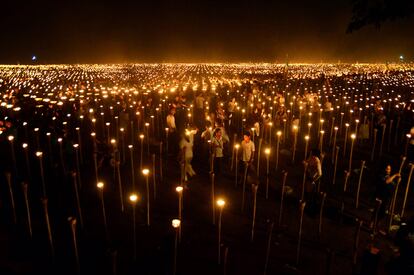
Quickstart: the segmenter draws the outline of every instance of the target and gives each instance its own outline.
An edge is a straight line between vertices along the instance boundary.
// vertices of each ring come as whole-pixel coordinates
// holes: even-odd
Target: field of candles
[[[414,274],[414,194],[411,180],[414,168],[414,64],[400,62],[387,64],[276,64],[266,63],[55,65],[0,65],[0,274],[238,274],[242,275],[267,274]]]

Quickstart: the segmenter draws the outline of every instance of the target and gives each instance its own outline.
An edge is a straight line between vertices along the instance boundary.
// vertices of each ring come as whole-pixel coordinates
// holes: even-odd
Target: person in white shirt
[[[184,180],[186,181],[188,180],[187,175],[191,177],[195,175],[196,175],[196,173],[193,169],[191,164],[193,157],[193,146],[194,142],[193,141],[193,137],[196,131],[191,131],[187,130],[185,134],[181,140],[179,145],[180,151],[180,157],[181,161],[184,165]]]
[[[251,141],[250,136],[250,132],[246,131],[244,134],[243,141],[241,142],[242,154],[242,160],[246,165],[251,164],[254,158],[255,146],[253,142]]]
[[[226,141],[222,136],[222,129],[220,128],[216,128],[213,135],[212,141],[212,146],[214,161],[214,171],[215,175],[220,175],[222,171],[222,161],[224,154],[223,156],[224,142],[226,142]]]
[[[176,110],[175,108],[171,108],[168,115],[167,116],[166,120],[167,124],[168,127],[170,132],[174,132],[176,131],[175,116]]]

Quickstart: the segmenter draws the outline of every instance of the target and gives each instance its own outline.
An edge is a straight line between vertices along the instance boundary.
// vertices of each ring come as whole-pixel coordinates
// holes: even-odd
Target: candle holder
[[[176,275],[177,265],[178,244],[179,229],[181,224],[181,221],[178,219],[173,219],[172,222],[172,226],[175,230],[175,234],[174,251],[174,260],[173,271],[173,275]]]
[[[219,209],[218,229],[218,264],[222,263],[221,262],[221,237],[222,219],[222,215],[223,209],[225,205],[225,201],[222,199],[218,199],[216,202],[217,206]]]
[[[146,182],[146,190],[147,208],[147,225],[149,228],[150,224],[150,197],[149,192],[150,194],[149,185],[149,181],[148,177],[150,172],[150,170],[145,168],[145,169],[142,170],[142,174],[144,175]]]
[[[106,212],[105,208],[104,193],[104,183],[102,182],[98,182],[97,185],[98,190],[100,199],[101,201],[102,214],[104,227],[105,235],[107,241],[109,241],[109,234],[107,222]]]
[[[136,227],[136,206],[138,199],[138,195],[134,193],[133,193],[129,195],[129,200],[132,206],[133,214],[133,222],[132,220],[133,228],[133,260],[136,261],[137,257],[137,246]]]

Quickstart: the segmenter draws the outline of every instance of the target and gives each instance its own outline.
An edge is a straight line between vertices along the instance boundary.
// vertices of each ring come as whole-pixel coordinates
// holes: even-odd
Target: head
[[[217,138],[219,138],[223,135],[222,134],[221,128],[216,128],[214,132],[214,136]]]
[[[249,142],[250,140],[250,132],[248,131],[247,130],[244,134],[243,138],[245,142]]]
[[[311,155],[315,157],[321,158],[321,153],[319,149],[314,148],[314,149],[311,150]]]
[[[391,174],[391,165],[390,164],[386,164],[385,167],[385,172],[387,175]]]
[[[170,110],[170,114],[173,115],[176,113],[176,109],[175,108],[171,108]]]

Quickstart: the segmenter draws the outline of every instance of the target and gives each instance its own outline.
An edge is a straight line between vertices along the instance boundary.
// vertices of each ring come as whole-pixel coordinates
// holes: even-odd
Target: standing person
[[[384,168],[384,170],[380,173],[377,184],[376,197],[378,199],[382,201],[381,206],[378,213],[378,221],[379,221],[384,218],[386,213],[386,209],[388,208],[392,198],[394,190],[394,186],[396,183],[396,178],[400,177],[400,174],[398,173],[391,175],[391,170],[392,170],[391,166],[388,162]]]
[[[307,164],[306,177],[305,188],[306,195],[305,197],[307,201],[308,199],[311,203],[315,202],[313,200],[317,190],[316,182],[321,178],[322,174],[322,167],[321,160],[322,158],[321,153],[319,149],[312,149],[309,158],[305,161]]]
[[[184,180],[186,181],[188,180],[187,175],[191,177],[195,175],[197,175],[196,174],[192,167],[191,162],[193,158],[193,133],[190,131],[186,131],[186,132],[181,140],[179,145],[180,151],[180,156],[179,158],[181,163],[184,164]]]
[[[177,145],[179,141],[179,137],[177,131],[175,120],[175,115],[176,111],[175,107],[171,107],[169,111],[169,113],[166,118],[166,121],[168,129],[168,143],[174,145],[171,149],[172,153],[176,156],[177,152],[178,149],[176,145]]]
[[[242,143],[241,141],[242,156],[241,160],[244,165],[243,170],[250,166],[250,165],[253,161],[254,160],[255,146],[253,142],[250,137],[250,132],[248,131],[247,130],[244,134]]]
[[[214,161],[214,171],[215,175],[220,175],[222,172],[222,161],[224,154],[223,156],[224,143],[225,141],[222,136],[222,132],[221,128],[216,128],[213,135],[212,141],[212,146]]]

